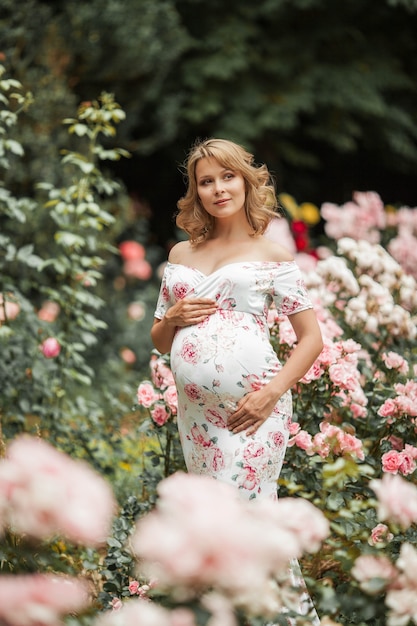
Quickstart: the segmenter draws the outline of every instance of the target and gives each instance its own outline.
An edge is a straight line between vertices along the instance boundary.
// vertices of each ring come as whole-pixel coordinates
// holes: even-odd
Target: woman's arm
[[[165,315],[162,319],[154,318],[154,322],[151,331],[151,338],[156,349],[163,354],[171,351],[172,344],[177,328],[199,323],[203,321],[208,315],[212,315],[217,309],[217,304],[215,300],[204,298],[185,298],[178,301],[171,307],[167,311]]]
[[[247,394],[238,402],[238,408],[228,421],[228,427],[235,433],[246,431],[247,436],[253,434],[269,416],[279,398],[304,376],[319,355],[323,347],[322,335],[313,309],[309,309],[290,316],[289,318],[297,337],[297,345],[283,367],[271,381],[259,390]]]

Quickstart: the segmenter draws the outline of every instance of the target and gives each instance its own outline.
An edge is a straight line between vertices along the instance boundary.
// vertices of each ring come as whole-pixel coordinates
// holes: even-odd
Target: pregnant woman
[[[267,166],[254,164],[253,156],[238,144],[222,139],[211,139],[197,143],[191,150],[186,163],[188,184],[186,195],[178,202],[177,224],[190,238],[172,247],[164,272],[151,335],[157,351],[171,354],[171,366],[178,391],[178,427],[186,464],[190,472],[207,475],[234,485],[245,498],[277,498],[277,484],[288,440],[288,428],[292,413],[291,387],[306,373],[322,349],[321,333],[299,270],[291,254],[283,247],[263,236],[271,220],[277,216],[275,190]],[[267,311],[273,302],[280,314],[288,316],[297,337],[296,346],[286,363],[280,363],[270,343]]]

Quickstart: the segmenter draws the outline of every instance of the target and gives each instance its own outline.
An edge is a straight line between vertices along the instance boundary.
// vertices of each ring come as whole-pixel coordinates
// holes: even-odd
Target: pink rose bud
[[[61,347],[57,339],[53,337],[48,337],[41,345],[41,350],[43,354],[46,358],[54,358],[58,356],[61,350]]]

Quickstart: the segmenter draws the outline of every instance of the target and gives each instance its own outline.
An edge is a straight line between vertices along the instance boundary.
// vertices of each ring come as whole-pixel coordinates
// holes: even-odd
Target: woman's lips
[[[229,201],[231,199],[226,198],[224,199],[222,199],[214,203],[217,205],[221,205]]]

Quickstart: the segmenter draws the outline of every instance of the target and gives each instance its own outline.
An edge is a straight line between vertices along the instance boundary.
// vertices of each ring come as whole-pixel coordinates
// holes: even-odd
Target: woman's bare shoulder
[[[168,257],[168,261],[172,263],[178,263],[180,264],[185,262],[185,259],[191,250],[191,245],[189,241],[180,241],[174,245],[171,249]]]
[[[278,262],[290,262],[294,260],[293,254],[284,246],[274,241],[263,238],[262,246],[264,255],[271,261]]]

